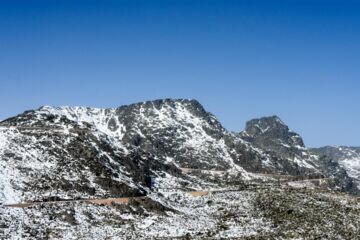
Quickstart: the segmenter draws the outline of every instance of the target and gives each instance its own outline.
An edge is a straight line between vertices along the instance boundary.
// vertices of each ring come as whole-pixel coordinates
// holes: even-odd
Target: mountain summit
[[[301,137],[297,134],[289,129],[289,128],[279,117],[275,116],[265,117],[251,120],[246,123],[245,133],[249,136],[249,139],[253,139],[261,145],[266,146],[266,140],[274,141],[278,141],[286,147],[288,146],[292,146],[300,148],[304,148],[305,146]]]

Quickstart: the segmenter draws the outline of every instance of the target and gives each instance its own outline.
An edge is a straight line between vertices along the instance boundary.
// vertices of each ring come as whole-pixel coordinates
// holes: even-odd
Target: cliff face
[[[336,147],[326,146],[328,147],[316,148],[311,149],[311,151],[321,157],[322,162],[329,162],[324,164],[324,165],[328,167],[328,171],[330,171],[334,174],[340,175],[337,177],[338,181],[342,181],[347,182],[348,188],[349,189],[351,188],[353,193],[358,193],[360,189],[360,147],[345,147],[347,146]],[[333,170],[332,166],[339,166]]]
[[[254,119],[247,122],[245,130],[239,134],[242,138],[271,156],[270,158],[273,159],[272,163],[277,171],[280,171],[286,174],[303,175],[308,175],[320,173],[314,162],[317,160],[318,156],[311,154],[305,146],[301,137],[296,133],[290,130],[288,126],[283,123],[276,115],[271,117],[266,117],[258,119]]]
[[[282,172],[283,174],[300,175],[316,175],[326,177],[332,179],[332,187],[336,189],[354,194],[360,194],[359,181],[360,172],[359,169],[359,148],[345,148],[327,147],[316,149],[307,149],[300,135],[294,132],[277,116],[270,116],[251,120],[246,123],[246,127],[244,131],[240,133],[240,137],[249,142],[255,147],[259,148],[265,153],[269,155],[276,172]]]

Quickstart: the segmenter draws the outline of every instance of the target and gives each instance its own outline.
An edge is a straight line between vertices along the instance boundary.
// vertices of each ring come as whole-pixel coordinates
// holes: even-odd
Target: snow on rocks
[[[266,188],[271,192],[273,187],[267,177],[250,172],[279,172],[286,174],[303,172],[317,173],[319,156],[308,151],[299,136],[293,132],[277,117],[271,117],[264,120],[255,120],[253,129],[249,124],[247,131],[240,134],[230,132],[223,128],[213,115],[205,111],[197,101],[164,99],[108,109],[77,107],[43,107],[4,121],[0,130],[0,238],[19,239],[45,238],[84,239],[114,238],[119,239],[139,239],[187,237],[196,239],[213,238],[237,238],[271,234],[274,230],[273,219],[264,217],[258,207],[259,189]],[[47,201],[51,199],[75,199],[124,197],[146,195],[144,202],[130,201],[130,205],[101,206],[77,202],[58,202],[54,204],[41,204],[25,209],[6,208],[3,204],[30,201]],[[341,163],[354,178],[358,175],[358,159],[349,153]],[[155,186],[150,190],[143,179],[150,176],[155,179]],[[190,196],[189,191],[203,191],[209,194],[199,197]],[[291,188],[304,188],[304,184],[292,183]],[[256,185],[253,190],[246,188],[248,182]]]

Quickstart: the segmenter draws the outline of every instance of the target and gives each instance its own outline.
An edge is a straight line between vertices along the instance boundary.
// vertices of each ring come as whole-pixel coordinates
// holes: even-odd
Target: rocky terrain
[[[236,133],[226,130],[217,119],[195,100],[165,99],[139,103],[112,109],[102,109],[82,107],[42,107],[37,110],[30,110],[0,123],[0,239],[115,239],[168,238],[173,237],[195,239],[241,238],[249,239],[357,239],[359,226],[359,202],[356,197],[360,188],[360,148],[340,147],[328,147],[317,149],[308,149],[299,135],[291,130],[276,116],[250,120],[242,132]],[[128,204],[97,205],[76,200],[114,198],[133,197]],[[26,208],[14,208],[7,205],[27,202],[36,204]],[[192,191],[205,191],[208,195],[195,197],[188,194]],[[155,184],[150,190],[147,180],[150,175]]]

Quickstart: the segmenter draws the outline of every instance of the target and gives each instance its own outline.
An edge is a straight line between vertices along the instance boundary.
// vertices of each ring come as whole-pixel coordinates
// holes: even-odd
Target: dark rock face
[[[241,138],[249,142],[266,153],[270,155],[273,160],[273,165],[276,170],[285,174],[298,175],[322,176],[331,178],[333,179],[332,188],[356,194],[360,193],[359,190],[360,183],[357,176],[360,176],[360,160],[358,171],[354,173],[354,167],[346,168],[345,164],[341,164],[341,160],[346,160],[346,156],[351,156],[356,157],[356,150],[359,148],[349,148],[345,154],[343,149],[339,150],[338,148],[328,147],[310,150],[306,148],[300,135],[291,130],[276,116],[271,116],[247,121],[245,131],[240,133]]]
[[[344,186],[340,189],[356,194],[359,194],[360,190],[360,147],[345,147],[347,146],[336,147],[326,146],[328,147],[314,148],[310,151],[320,156],[320,166],[325,167],[325,171],[329,172],[337,178],[334,179],[338,182],[336,184],[339,186]]]
[[[355,158],[359,157],[360,153],[360,147],[352,147],[342,146],[338,147],[326,146],[325,147],[317,148],[312,148],[311,151],[319,155],[326,156],[336,160],[341,160],[351,158]]]
[[[335,160],[329,157],[323,155],[321,156],[320,156],[317,162],[318,168],[328,177],[332,178],[333,182],[331,184],[331,188],[357,195],[360,193],[356,183],[352,177],[350,177],[348,173],[344,167]]]
[[[140,148],[149,153],[166,158],[172,158],[176,162],[181,163],[183,167],[198,168],[217,168],[225,169],[229,167],[229,163],[225,161],[219,156],[218,151],[225,151],[221,146],[217,146],[216,142],[221,140],[227,132],[224,129],[214,116],[204,110],[204,109],[196,100],[176,100],[166,99],[164,100],[159,100],[125,106],[116,109],[114,116],[126,131],[121,140],[126,145],[133,145]]]
[[[277,116],[271,116],[258,119],[254,119],[247,122],[245,130],[242,134],[243,138],[250,142],[251,142],[262,149],[276,153],[279,157],[293,157],[295,153],[299,153],[305,149],[305,146],[301,137],[296,133],[290,130],[288,126],[283,123]]]
[[[267,117],[251,120],[246,123],[245,131],[240,133],[240,137],[249,142],[269,155],[273,159],[273,163],[276,169],[288,174],[297,175],[309,175],[318,173],[313,163],[313,160],[306,148],[301,137],[296,133],[290,130],[289,127],[282,122],[279,117],[275,116]]]

